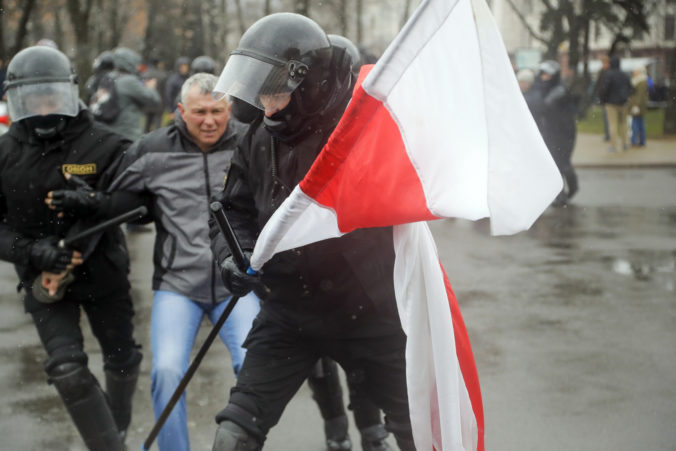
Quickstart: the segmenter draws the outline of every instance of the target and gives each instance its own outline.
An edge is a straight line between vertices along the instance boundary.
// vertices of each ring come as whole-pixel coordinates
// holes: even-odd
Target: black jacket
[[[357,230],[339,238],[326,240],[277,254],[262,269],[262,281],[271,290],[262,303],[261,314],[278,322],[297,332],[326,337],[348,337],[379,336],[402,332],[396,308],[392,276],[394,257],[392,227]],[[262,227],[308,170],[335,126],[347,103],[347,97],[332,114],[328,114],[313,124],[312,132],[293,144],[284,143],[272,137],[259,120],[253,123],[235,153],[227,177],[225,190],[216,197],[223,205],[243,248],[251,250]],[[212,223],[212,247],[222,263],[227,248]]]
[[[576,107],[573,97],[563,85],[556,80],[552,83],[537,81],[525,95],[526,100],[546,144],[555,159],[562,156],[569,158],[573,151],[577,132],[576,119]]]
[[[27,128],[23,121],[13,123],[9,131],[0,138],[0,259],[14,263],[22,285],[29,288],[41,271],[30,265],[28,250],[33,241],[50,236],[65,237],[141,204],[139,197],[122,193],[110,197],[98,218],[77,219],[67,215],[60,219],[56,212],[47,208],[43,201],[50,190],[70,189],[62,175],[66,172],[78,175],[96,190],[103,190],[109,182],[119,158],[130,142],[105,127],[94,122],[88,110],[82,108],[78,116],[69,120],[68,124],[59,137],[49,141],[37,139]],[[120,229],[116,226],[96,238],[76,246],[85,253],[85,262],[73,270],[76,278],[65,295],[82,300],[92,296],[125,292],[130,288],[127,278],[129,262],[125,241]],[[31,309],[30,300],[27,299],[27,311]]]
[[[632,93],[633,89],[629,76],[620,70],[620,62],[618,58],[612,57],[610,63],[610,67],[599,82],[600,84],[598,89],[599,93],[599,100],[601,104],[609,104],[618,106],[625,105]]]

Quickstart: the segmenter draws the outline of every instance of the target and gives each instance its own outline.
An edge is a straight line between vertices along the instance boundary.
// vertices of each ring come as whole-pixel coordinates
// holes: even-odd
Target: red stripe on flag
[[[383,104],[366,93],[359,83],[348,108],[300,186],[303,192],[325,206],[333,209],[336,213],[339,230],[344,233],[363,227],[388,226],[425,220],[438,219],[428,209],[420,180],[407,154],[399,128]]]
[[[460,368],[470,399],[477,424],[478,432],[478,440],[477,451],[484,451],[484,422],[483,407],[479,379],[468,334],[460,310],[457,300],[454,294],[449,280],[443,267],[440,263],[450,307],[455,340],[456,352]]]

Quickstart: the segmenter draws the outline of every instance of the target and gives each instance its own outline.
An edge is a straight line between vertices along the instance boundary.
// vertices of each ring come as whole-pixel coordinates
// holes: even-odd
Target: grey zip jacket
[[[152,200],[151,212],[157,231],[153,256],[154,270],[152,285],[153,290],[166,290],[181,294],[195,301],[217,303],[225,300],[231,295],[224,287],[211,250],[208,225],[210,200],[213,193],[222,191],[226,173],[239,136],[244,133],[244,126],[231,118],[225,132],[219,141],[206,152],[200,150],[189,135],[181,115],[177,113],[173,125],[161,128],[143,136],[130,147],[126,153],[109,191],[124,190],[149,194]]]

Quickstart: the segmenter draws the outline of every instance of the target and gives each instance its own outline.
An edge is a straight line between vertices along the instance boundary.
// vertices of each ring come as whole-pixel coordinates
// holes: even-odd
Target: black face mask
[[[267,131],[272,135],[284,142],[290,141],[302,134],[311,121],[309,118],[305,118],[298,109],[296,96],[292,95],[290,103],[283,109],[269,117],[264,116],[263,123]]]
[[[61,132],[65,127],[67,123],[67,119],[64,115],[51,114],[53,115],[35,116],[25,119],[28,128],[40,139],[48,139],[52,138]]]

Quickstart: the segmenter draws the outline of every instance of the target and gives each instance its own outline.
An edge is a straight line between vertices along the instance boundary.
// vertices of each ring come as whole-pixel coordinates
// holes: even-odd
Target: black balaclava
[[[52,115],[36,116],[24,119],[25,122],[28,128],[34,135],[40,139],[47,140],[53,138],[65,129],[69,118],[63,115],[51,114]]]

